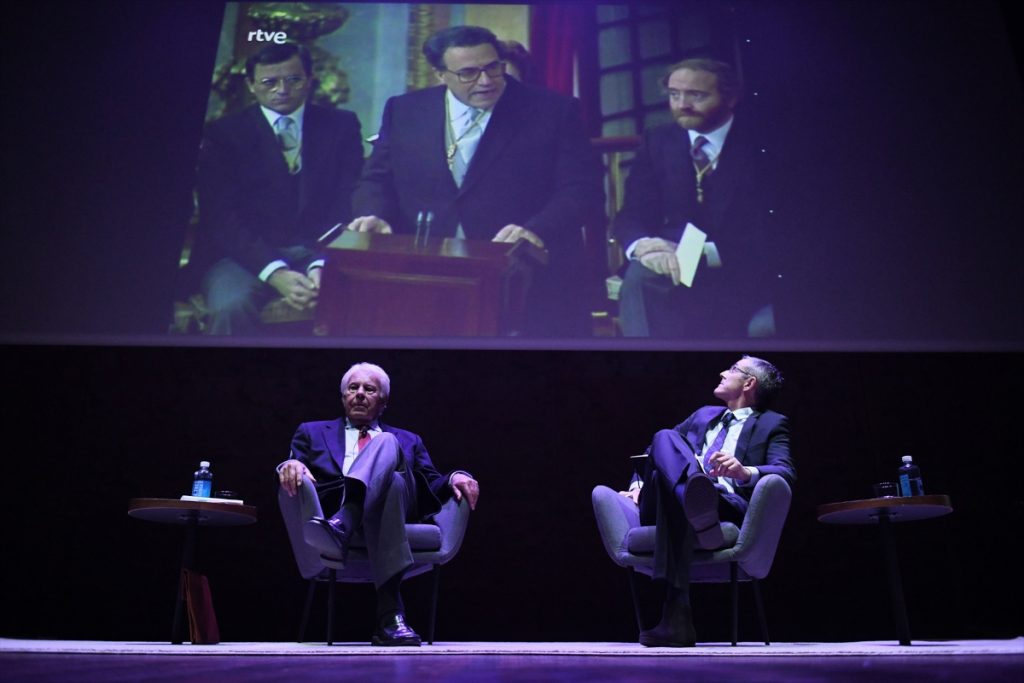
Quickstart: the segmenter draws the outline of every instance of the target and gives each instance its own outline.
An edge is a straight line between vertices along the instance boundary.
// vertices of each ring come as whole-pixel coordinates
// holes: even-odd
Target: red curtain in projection
[[[584,123],[589,131],[594,131],[599,121],[596,72],[590,53],[596,50],[596,45],[589,44],[596,40],[594,31],[596,22],[592,16],[593,6],[588,3],[542,3],[530,7],[530,50],[537,84],[569,96],[576,94],[582,100]],[[574,94],[574,68],[579,71],[579,92]]]

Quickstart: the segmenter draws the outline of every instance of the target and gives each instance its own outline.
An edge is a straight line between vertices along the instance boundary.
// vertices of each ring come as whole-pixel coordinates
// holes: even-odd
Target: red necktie
[[[371,439],[368,427],[363,427],[359,429],[359,435],[357,443],[357,453],[360,452]]]

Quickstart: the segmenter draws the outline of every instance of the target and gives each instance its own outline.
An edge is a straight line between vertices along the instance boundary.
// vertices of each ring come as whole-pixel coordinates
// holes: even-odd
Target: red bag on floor
[[[188,615],[190,640],[194,644],[216,644],[220,642],[219,631],[212,602],[212,598],[207,577],[183,568],[181,577]]]

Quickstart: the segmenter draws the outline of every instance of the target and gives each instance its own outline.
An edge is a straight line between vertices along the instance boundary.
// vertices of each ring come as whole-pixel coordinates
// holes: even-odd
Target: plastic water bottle
[[[212,492],[212,482],[213,476],[210,467],[210,461],[201,461],[199,469],[194,474],[193,486],[191,495],[198,497],[210,497]]]
[[[901,496],[917,496],[924,495],[923,484],[919,467],[913,464],[912,456],[905,454],[902,458],[902,464],[898,470],[898,480],[899,492]]]

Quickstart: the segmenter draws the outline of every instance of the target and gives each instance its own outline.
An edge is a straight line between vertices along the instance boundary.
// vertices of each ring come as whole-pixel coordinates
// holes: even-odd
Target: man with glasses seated
[[[720,519],[741,526],[754,486],[762,475],[779,474],[792,485],[797,477],[790,451],[788,419],[766,408],[784,381],[778,369],[766,360],[746,355],[720,374],[720,381],[713,393],[726,406],[704,406],[672,429],[661,430],[654,435],[643,466],[634,477],[628,491],[620,492],[638,504],[641,524],[656,526],[654,580],[664,582],[665,590],[661,621],[653,628],[640,632],[640,644],[651,647],[693,647],[696,641],[689,600],[690,564],[695,548],[716,549],[724,543]]]
[[[362,168],[363,154],[359,121],[354,113],[306,103],[313,88],[311,55],[305,47],[288,43],[268,45],[246,61],[246,83],[257,102],[239,112],[209,123],[202,144],[198,172],[200,226],[196,253],[207,268],[202,288],[211,314],[209,331],[213,334],[254,334],[260,332],[259,312],[263,305],[277,296],[299,311],[315,307],[323,263],[313,248],[317,238],[332,227],[351,220],[351,194]]]
[[[579,301],[583,254],[580,227],[603,208],[602,170],[584,130],[577,100],[507,78],[499,41],[489,29],[457,25],[437,32],[427,39],[422,49],[440,85],[391,98],[385,106],[377,139],[353,198],[355,218],[348,229],[376,233],[416,233],[419,216],[431,215],[430,236],[514,243],[523,240],[549,251],[549,264],[533,270],[533,284],[527,299],[527,334],[569,334],[583,330],[584,310],[570,308]]]
[[[689,58],[670,67],[664,80],[673,121],[646,130],[625,184],[623,208],[616,214],[613,231],[628,260],[620,295],[620,321],[625,336],[700,339],[763,337],[776,333],[772,292],[779,280],[779,234],[770,223],[778,207],[770,184],[778,176],[770,171],[771,149],[752,131],[752,119],[734,115],[741,96],[741,80],[732,65],[709,58]],[[702,255],[691,286],[683,285],[676,250],[688,223],[701,230],[715,247]]]

